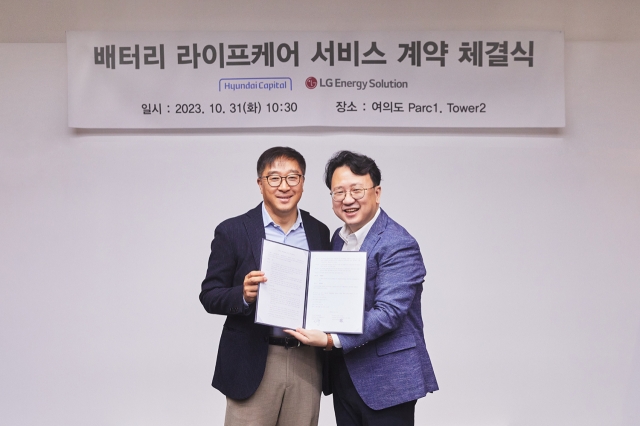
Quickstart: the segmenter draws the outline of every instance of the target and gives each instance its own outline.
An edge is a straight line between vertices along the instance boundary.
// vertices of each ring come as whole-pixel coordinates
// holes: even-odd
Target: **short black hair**
[[[373,182],[374,186],[379,186],[381,181],[381,172],[374,160],[367,156],[350,151],[343,150],[335,153],[328,161],[325,168],[325,182],[327,187],[331,190],[331,185],[332,177],[336,169],[343,166],[348,166],[352,173],[359,176],[369,175]]]
[[[257,174],[260,178],[266,167],[272,165],[279,159],[284,158],[297,161],[303,175],[306,173],[306,163],[304,157],[299,152],[292,148],[288,147],[272,147],[262,153],[257,162]]]

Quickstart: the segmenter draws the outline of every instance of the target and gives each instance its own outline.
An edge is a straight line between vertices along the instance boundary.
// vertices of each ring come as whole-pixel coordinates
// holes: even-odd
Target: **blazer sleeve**
[[[215,229],[214,238],[211,244],[211,249],[206,276],[201,287],[200,300],[207,313],[226,315],[247,314],[249,310],[245,309],[243,299],[243,283],[244,273],[239,277],[238,264],[239,260],[237,242],[243,238],[238,235],[233,235],[232,228],[223,222]]]
[[[365,310],[363,333],[359,335],[345,334],[339,334],[339,338],[345,353],[362,346],[398,328],[407,315],[424,280],[426,272],[418,244],[410,235],[406,234],[401,238],[395,238],[383,244],[377,252],[373,254],[373,265],[368,264],[368,274],[375,275],[372,282],[367,284],[367,292],[373,291],[373,302],[370,309]]]

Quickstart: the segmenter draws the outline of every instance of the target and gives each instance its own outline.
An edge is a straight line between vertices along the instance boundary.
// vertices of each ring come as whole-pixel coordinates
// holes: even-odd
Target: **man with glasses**
[[[263,200],[261,204],[243,215],[223,221],[215,230],[206,277],[203,282],[200,300],[207,312],[227,316],[222,332],[212,385],[227,396],[225,426],[243,425],[312,426],[317,425],[322,381],[321,362],[317,349],[304,345],[278,328],[254,323],[255,306],[260,282],[268,283],[267,278],[260,270],[262,238],[309,250],[330,250],[328,227],[297,207],[303,191],[306,165],[304,158],[294,148],[274,147],[265,151],[257,161],[257,181]]]
[[[299,329],[287,332],[305,344],[322,347],[329,352],[328,361],[329,373],[323,385],[325,392],[333,392],[334,410],[338,426],[357,425],[413,425],[416,400],[436,390],[438,386],[424,340],[421,307],[422,285],[426,272],[418,244],[408,232],[393,220],[379,207],[381,194],[381,173],[374,160],[366,156],[348,151],[342,151],[335,154],[326,165],[325,182],[331,193],[334,212],[345,224],[333,234],[332,245],[333,251],[367,251],[367,275],[363,334],[327,334],[322,331]]]

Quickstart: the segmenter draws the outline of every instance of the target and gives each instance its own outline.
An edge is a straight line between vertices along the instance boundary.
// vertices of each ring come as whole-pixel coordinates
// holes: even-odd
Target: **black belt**
[[[280,337],[268,336],[268,344],[274,345],[283,346],[288,349],[297,347],[304,346],[300,341],[293,337]]]

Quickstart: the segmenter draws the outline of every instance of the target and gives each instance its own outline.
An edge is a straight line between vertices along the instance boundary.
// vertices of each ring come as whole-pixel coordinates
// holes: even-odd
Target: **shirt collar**
[[[364,226],[354,233],[351,233],[345,223],[342,228],[338,234],[346,243],[350,235],[353,235],[356,239],[358,247],[361,246],[369,231],[377,219],[380,213],[380,206],[376,212],[373,218],[368,222]]]
[[[263,201],[262,206],[262,212],[263,224],[265,228],[271,225],[276,228],[281,229],[281,227],[274,222],[267,211],[265,207]],[[297,217],[296,221],[288,232],[294,231],[300,227],[303,227],[303,224],[300,210],[298,207],[297,212]]]

